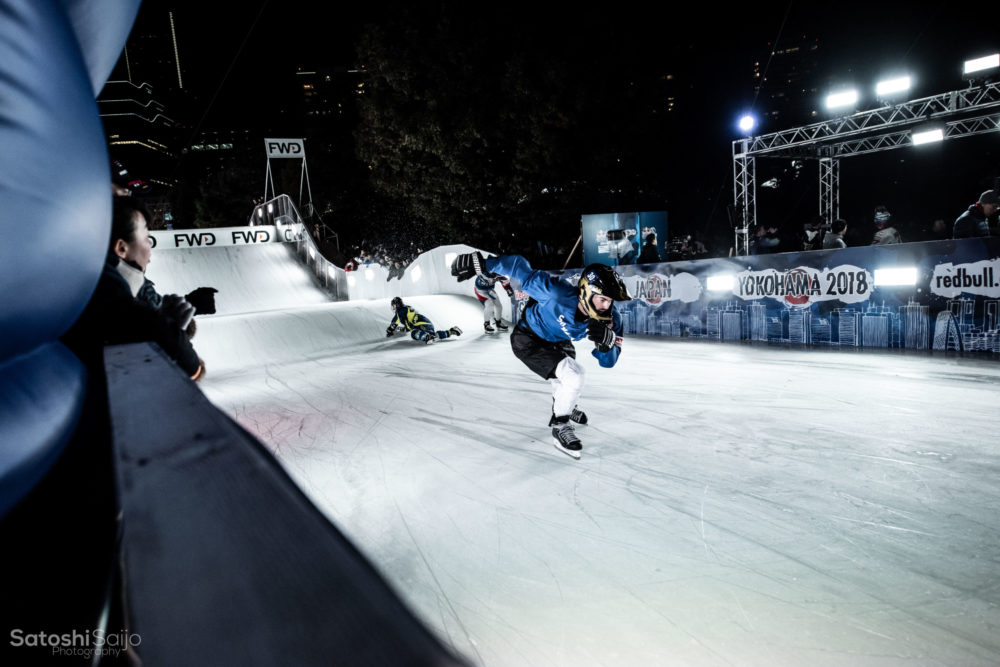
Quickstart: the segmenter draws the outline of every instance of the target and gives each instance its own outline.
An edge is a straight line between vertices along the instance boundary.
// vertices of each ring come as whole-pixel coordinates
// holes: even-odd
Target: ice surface
[[[203,389],[211,400],[262,439],[311,498],[374,563],[408,604],[451,646],[481,665],[983,665],[1000,663],[1000,472],[995,433],[1000,367],[996,363],[912,355],[796,350],[661,338],[627,338],[618,367],[602,370],[582,342],[576,348],[588,374],[580,405],[592,424],[578,429],[584,448],[580,462],[554,450],[548,431],[550,388],[512,356],[506,334],[484,335],[479,304],[468,296],[408,297],[439,329],[458,324],[467,335],[426,346],[401,336],[385,339],[389,300],[296,306],[277,312],[204,317],[194,343],[209,366]],[[222,266],[210,279],[224,297],[233,267]],[[248,259],[237,250],[226,259],[239,265]]]

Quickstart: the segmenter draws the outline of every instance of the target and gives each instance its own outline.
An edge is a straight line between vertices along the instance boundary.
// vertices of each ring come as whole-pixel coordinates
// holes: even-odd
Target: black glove
[[[451,274],[457,278],[460,282],[471,278],[474,276],[483,274],[485,269],[485,261],[481,253],[476,252],[459,255],[453,262],[451,268]]]
[[[195,308],[181,296],[174,294],[168,294],[163,297],[162,303],[160,309],[163,314],[177,326],[181,329],[186,329],[190,323],[195,313]]]
[[[386,332],[386,337],[392,337],[395,332],[396,328],[396,326],[392,324],[387,327]]]
[[[601,322],[592,320],[588,325],[588,338],[594,342],[598,351],[604,353],[610,351],[615,342],[616,336],[612,328]]]
[[[215,299],[214,295],[219,290],[209,287],[199,287],[185,296],[185,300],[193,306],[195,314],[199,315],[208,314],[213,314],[216,312]]]

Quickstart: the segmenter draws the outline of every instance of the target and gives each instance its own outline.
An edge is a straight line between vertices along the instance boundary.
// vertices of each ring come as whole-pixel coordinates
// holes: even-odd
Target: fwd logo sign
[[[303,139],[287,139],[265,138],[265,147],[268,158],[305,158]]]
[[[191,247],[212,246],[216,244],[216,237],[214,233],[208,232],[202,232],[200,233],[182,233],[174,234],[174,239],[175,247]]]
[[[272,239],[270,233],[266,230],[237,230],[232,232],[232,243],[235,245],[259,243],[269,242]]]

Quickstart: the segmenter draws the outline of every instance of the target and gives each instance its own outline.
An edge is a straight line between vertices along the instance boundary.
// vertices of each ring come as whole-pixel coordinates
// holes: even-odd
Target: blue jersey
[[[553,342],[582,340],[586,335],[590,318],[577,319],[579,298],[577,288],[565,282],[554,278],[544,271],[533,270],[527,260],[517,255],[486,258],[486,269],[520,281],[523,290],[534,300],[524,311],[523,320],[536,335],[545,340]],[[611,324],[616,336],[615,343],[608,352],[602,353],[595,348],[592,353],[603,367],[613,367],[620,356],[623,328],[622,319],[614,303],[611,307],[612,320]]]

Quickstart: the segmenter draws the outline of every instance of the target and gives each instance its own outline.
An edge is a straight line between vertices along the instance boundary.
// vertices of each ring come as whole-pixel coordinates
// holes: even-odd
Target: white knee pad
[[[555,373],[556,377],[551,379],[553,398],[553,411],[556,416],[563,416],[571,414],[577,402],[584,383],[585,370],[575,359],[566,357],[556,366]]]

